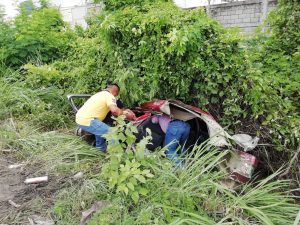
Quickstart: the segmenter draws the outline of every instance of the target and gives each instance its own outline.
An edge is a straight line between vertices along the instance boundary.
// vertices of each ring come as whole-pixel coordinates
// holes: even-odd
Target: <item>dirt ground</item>
[[[53,200],[56,192],[64,186],[66,178],[61,177],[54,177],[49,176],[49,182],[42,184],[24,184],[25,179],[31,177],[35,173],[35,169],[30,165],[26,164],[18,168],[12,169],[8,166],[22,163],[15,160],[11,155],[4,154],[0,156],[0,225],[4,225],[20,224],[24,225],[28,224],[33,225],[41,224],[46,225],[54,224],[51,218],[50,208],[53,206]]]

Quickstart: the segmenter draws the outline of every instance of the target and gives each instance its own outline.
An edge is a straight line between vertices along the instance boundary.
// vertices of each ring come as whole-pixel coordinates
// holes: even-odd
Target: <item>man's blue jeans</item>
[[[182,145],[181,154],[184,154],[185,150],[184,146],[189,136],[190,130],[190,125],[187,123],[183,121],[179,120],[175,120],[170,122],[167,128],[166,132],[164,145],[167,146],[166,155],[169,158],[174,161],[178,166],[181,165],[182,160],[179,159],[179,154],[176,152],[179,145]]]
[[[90,124],[89,126],[78,125],[82,130],[86,131],[95,135],[96,148],[104,152],[106,152],[107,147],[105,139],[101,136],[107,133],[110,127],[109,126],[98,119],[93,119]]]

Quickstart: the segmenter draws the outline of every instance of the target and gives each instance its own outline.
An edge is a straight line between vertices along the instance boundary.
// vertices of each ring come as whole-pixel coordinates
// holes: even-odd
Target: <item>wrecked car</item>
[[[183,120],[190,124],[191,128],[189,137],[187,141],[187,148],[196,144],[200,144],[206,141],[211,145],[215,146],[221,149],[234,149],[227,161],[227,166],[229,169],[229,178],[235,182],[244,183],[250,180],[257,165],[258,161],[256,157],[248,153],[248,151],[254,149],[258,142],[258,137],[253,138],[246,134],[241,134],[229,135],[215,119],[210,113],[204,111],[197,107],[185,104],[183,102],[176,100],[154,100],[142,104],[138,107],[132,108],[130,109],[136,114],[137,120],[133,123],[138,127],[137,141],[141,140],[147,133],[145,129],[150,129],[152,138],[151,144],[146,147],[150,150],[154,150],[158,147],[162,147],[165,135],[158,124],[152,123],[152,117],[156,115],[163,114],[171,116],[171,118],[176,119]],[[82,103],[82,99],[90,97],[92,95],[82,94],[73,94],[67,96],[74,111],[77,112],[78,108],[74,101],[81,99],[81,105]],[[77,128],[75,134],[82,137],[91,144],[94,142],[94,136]],[[109,124],[112,122],[109,114],[104,122]],[[118,106],[122,107],[121,102],[117,102]]]

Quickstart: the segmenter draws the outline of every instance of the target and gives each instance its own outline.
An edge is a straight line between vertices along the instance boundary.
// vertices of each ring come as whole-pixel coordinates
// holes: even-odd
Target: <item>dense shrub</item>
[[[218,105],[222,105],[224,98],[235,100],[239,91],[238,79],[245,74],[243,50],[238,45],[239,40],[235,35],[231,35],[216,22],[209,18],[202,9],[190,11],[185,11],[176,7],[171,3],[157,3],[155,4],[146,4],[141,8],[131,6],[111,12],[107,11],[102,12],[98,18],[91,19],[90,27],[85,36],[77,39],[66,60],[58,61],[49,66],[54,70],[60,71],[63,80],[73,77],[69,82],[69,87],[78,92],[95,92],[109,80],[117,81],[122,87],[121,96],[129,105],[155,98],[178,98],[188,102],[194,101],[204,107],[211,103]],[[238,101],[233,108],[229,100],[229,104],[220,108],[226,108],[228,116],[238,115],[240,111]],[[29,72],[35,70],[31,67]]]
[[[282,38],[280,29],[289,29],[293,38],[292,46],[297,42],[296,22],[293,28],[288,25],[297,17],[297,4],[292,2],[290,7],[282,2],[271,22],[271,35],[264,35],[250,41],[247,48],[242,48],[240,38],[235,34],[222,28],[218,23],[208,17],[202,9],[196,9],[188,11],[179,9],[171,3],[160,1],[153,4],[149,1],[140,2],[141,8],[130,2],[119,1],[112,12],[110,6],[96,17],[90,18],[89,22],[90,26],[85,32],[81,32],[76,41],[72,42],[68,56],[49,65],[40,66],[30,65],[24,66],[28,71],[26,83],[32,87],[49,86],[54,85],[66,92],[93,93],[103,88],[108,81],[116,81],[122,86],[121,97],[128,106],[155,98],[177,98],[207,109],[220,118],[223,125],[229,125],[239,119],[245,118],[267,128],[272,135],[273,141],[269,137],[267,142],[274,142],[285,149],[290,148],[294,149],[299,140],[299,117],[297,113],[299,92],[299,53],[296,49],[292,55],[287,46],[278,44]],[[289,10],[294,10],[290,19],[279,19],[286,17]],[[114,5],[116,1],[109,1],[108,5]],[[257,131],[248,130],[253,134]]]
[[[6,51],[7,51],[6,49],[9,43],[12,44],[14,40],[15,32],[15,30],[10,26],[14,26],[9,22],[0,21],[0,62],[4,60],[7,56],[5,55],[7,54]]]
[[[72,32],[70,32],[63,21],[59,12],[57,9],[49,8],[42,8],[31,12],[30,14],[19,14],[14,21],[9,23],[3,22],[0,23],[0,34],[1,32],[0,41],[1,46],[0,53],[0,61],[9,66],[18,67],[31,60],[37,61],[40,63],[47,63],[62,56],[62,53],[68,48],[68,44],[71,40],[72,36]]]
[[[298,51],[299,53],[300,37],[300,22],[299,24],[300,16],[300,5],[299,1],[295,0],[280,0],[277,9],[270,14],[268,22],[270,23],[271,28],[272,40],[273,44],[271,44],[266,48],[275,49],[279,49],[283,51],[288,55],[292,55]]]
[[[268,126],[273,140],[280,149],[287,150],[292,150],[299,148],[300,134],[300,117],[299,113],[300,101],[300,91],[299,87],[300,81],[300,31],[299,33],[300,26],[298,22],[300,13],[300,4],[296,1],[292,1],[280,0],[277,10],[272,11],[268,20],[271,26],[267,34],[261,34],[250,41],[250,47],[248,50],[248,54],[251,65],[251,69],[248,76],[251,80],[251,89],[245,90],[246,96],[246,100],[251,107],[254,118],[260,118],[262,124]]]
[[[156,3],[159,1],[149,0],[113,0],[103,0],[105,1],[98,0],[94,0],[95,3],[99,3],[100,2],[104,4],[105,5],[105,9],[110,10],[114,10],[124,8],[130,6],[139,7],[143,6],[148,3]],[[166,2],[169,0],[158,0],[162,2]]]
[[[227,89],[230,85],[225,85],[234,81],[243,71],[241,50],[238,46],[238,39],[226,38],[226,32],[214,21],[208,18],[206,14],[201,9],[190,11],[183,11],[168,3],[159,3],[140,10],[133,7],[115,12],[103,21],[101,25],[106,32],[107,37],[110,41],[114,49],[115,54],[118,58],[119,66],[124,72],[116,75],[116,79],[128,87],[133,86],[137,89],[143,85],[143,89],[137,99],[147,100],[154,97],[169,98],[179,98],[189,102],[196,98],[201,105],[205,105],[209,103],[217,103],[220,95],[227,97],[231,95]]]
[[[298,110],[300,106],[299,103],[299,84],[300,80],[299,67],[299,58],[295,55],[290,56],[285,54],[281,51],[272,52],[265,49],[264,45],[256,43],[255,47],[249,48],[249,56],[252,66],[249,77],[252,83],[251,89],[245,90],[245,99],[250,106],[253,114],[253,118],[262,120],[262,125],[266,125],[269,127],[272,134],[273,141],[279,146],[283,146],[285,151],[287,148],[295,148],[299,143],[300,134],[299,130],[300,124],[300,118]],[[256,47],[261,46],[260,50]]]

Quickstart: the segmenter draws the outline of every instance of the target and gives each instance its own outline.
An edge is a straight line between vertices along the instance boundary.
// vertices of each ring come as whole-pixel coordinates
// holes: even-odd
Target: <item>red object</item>
[[[150,101],[142,104],[141,107],[142,109],[147,110],[161,111],[160,107],[169,102],[171,104],[179,105],[180,106],[187,109],[203,115],[204,114],[209,116],[214,119],[212,115],[209,113],[198,108],[197,107],[185,104],[182,102],[178,100],[153,100],[155,101]]]
[[[155,101],[146,102],[141,105],[141,108],[151,110],[160,111],[160,107],[168,101],[166,100],[153,100]]]
[[[202,114],[207,115],[214,119],[212,115],[209,113],[205,111],[204,111],[201,109],[194,106],[188,105],[178,100],[169,100],[169,102],[180,106],[195,112],[204,115]]]
[[[151,113],[149,112],[147,112],[141,116],[137,117],[136,120],[136,121],[140,121],[139,122],[144,120],[150,117],[151,117]]]
[[[241,183],[245,183],[250,180],[256,167],[257,167],[258,161],[256,157],[248,153],[236,150],[235,154],[232,157],[229,163],[231,173],[230,174],[230,178]]]

